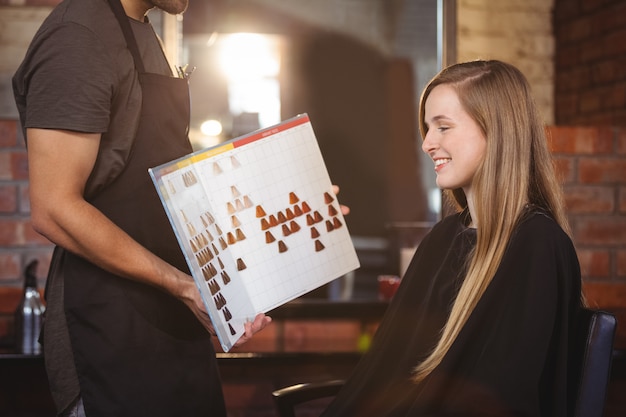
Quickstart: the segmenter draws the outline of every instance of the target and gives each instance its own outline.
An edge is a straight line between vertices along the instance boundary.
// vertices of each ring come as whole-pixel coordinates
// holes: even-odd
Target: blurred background
[[[626,0],[190,0],[190,9],[182,17],[150,12],[150,20],[163,39],[171,63],[195,69],[190,80],[192,115],[190,136],[197,150],[308,112],[332,180],[341,187],[340,201],[353,209],[347,220],[362,266],[357,272],[274,313],[275,323],[244,348],[256,354],[219,355],[228,405],[234,417],[274,415],[269,391],[292,382],[347,376],[365,348],[386,306],[377,299],[377,276],[401,274],[401,262],[445,211],[435,184],[431,162],[422,156],[416,118],[419,93],[425,84],[443,65],[477,58],[506,60],[519,67],[529,80],[546,124],[558,173],[562,181],[575,244],[580,261],[586,299],[592,306],[610,311],[618,316],[613,373],[606,416],[622,416],[626,411],[623,397],[626,381],[626,200]],[[13,313],[21,296],[26,266],[38,259],[37,276],[41,290],[49,267],[52,244],[31,229],[28,193],[28,163],[11,91],[11,78],[41,21],[60,0],[0,0],[0,261],[0,348],[12,346]],[[0,416],[8,400],[17,407],[35,405],[34,380],[24,371],[32,365],[43,398],[47,388],[40,358],[1,356]]]

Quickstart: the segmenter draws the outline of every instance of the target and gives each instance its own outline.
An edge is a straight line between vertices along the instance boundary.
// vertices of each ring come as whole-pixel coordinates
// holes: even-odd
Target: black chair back
[[[276,390],[272,394],[280,417],[295,417],[295,407],[300,404],[317,399],[335,396],[339,392],[345,381],[341,380],[331,380],[320,382],[298,384]]]
[[[573,417],[602,417],[605,404],[612,362],[613,346],[617,323],[615,317],[610,313],[582,308],[572,344],[573,348],[570,364],[571,380],[574,385],[570,387],[570,407]]]

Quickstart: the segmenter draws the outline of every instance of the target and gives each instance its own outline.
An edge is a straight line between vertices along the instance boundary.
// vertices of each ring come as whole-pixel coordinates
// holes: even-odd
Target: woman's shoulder
[[[464,218],[467,214],[464,212],[459,212],[448,215],[440,220],[433,226],[432,231],[453,230],[463,230],[467,228],[464,223]]]
[[[515,234],[527,234],[540,235],[545,237],[550,236],[557,238],[565,238],[566,240],[570,240],[569,236],[557,222],[552,215],[542,208],[534,207],[529,207],[521,217]]]
[[[510,241],[510,246],[518,249],[522,246],[533,252],[563,252],[571,254],[575,254],[575,249],[572,239],[550,214],[544,210],[539,208],[530,208],[522,217]]]
[[[447,239],[452,236],[457,235],[468,228],[462,223],[461,213],[455,213],[447,216],[441,219],[433,225],[422,241],[422,242],[435,241],[442,239]]]

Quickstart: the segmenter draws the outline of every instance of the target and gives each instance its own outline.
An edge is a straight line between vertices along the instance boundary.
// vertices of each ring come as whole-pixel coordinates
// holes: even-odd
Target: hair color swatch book
[[[199,151],[149,170],[195,281],[201,293],[223,349],[227,352],[244,332],[244,323],[259,313],[266,312],[327,283],[359,267],[358,259],[343,217],[308,116],[302,115],[269,128],[260,130],[214,147]]]

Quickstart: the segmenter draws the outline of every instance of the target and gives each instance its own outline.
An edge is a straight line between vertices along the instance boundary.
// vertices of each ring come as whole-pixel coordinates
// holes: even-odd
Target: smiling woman
[[[571,355],[570,330],[575,327],[582,302],[580,270],[575,250],[567,232],[568,226],[543,127],[524,75],[515,67],[499,61],[475,61],[449,66],[432,79],[424,91],[420,107],[420,127],[424,138],[423,149],[435,161],[439,186],[447,189],[459,211],[437,223],[420,244],[373,340],[371,347],[339,394],[322,416],[366,416],[483,415],[566,416],[568,411],[569,383],[566,363]]]
[[[447,85],[441,85],[434,88],[425,104],[425,124],[428,128],[422,143],[422,149],[434,161],[437,174],[437,185],[442,189],[457,189],[462,188],[468,201],[468,206],[472,206],[472,180],[476,171],[484,159],[487,144],[484,133],[478,125],[464,109],[454,88]]]

